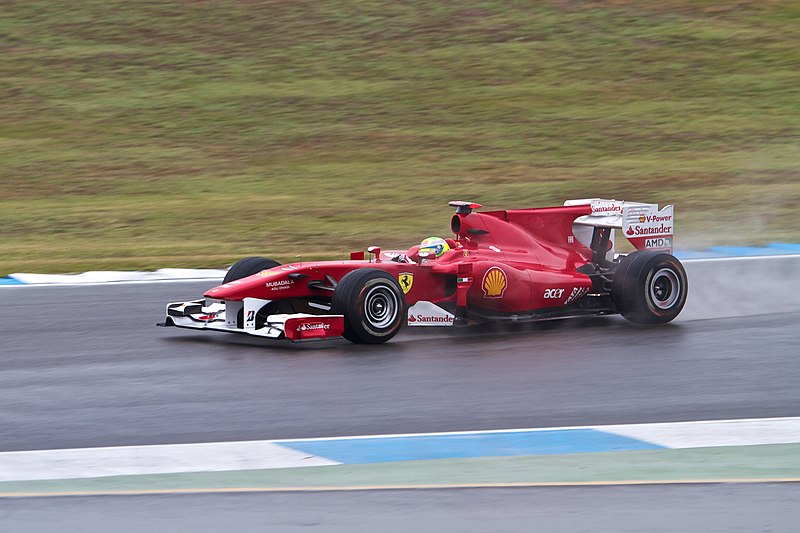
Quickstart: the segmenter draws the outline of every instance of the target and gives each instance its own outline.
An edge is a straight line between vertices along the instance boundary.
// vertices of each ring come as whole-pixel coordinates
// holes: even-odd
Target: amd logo
[[[645,248],[667,248],[671,247],[671,238],[654,238],[650,239],[645,239]]]

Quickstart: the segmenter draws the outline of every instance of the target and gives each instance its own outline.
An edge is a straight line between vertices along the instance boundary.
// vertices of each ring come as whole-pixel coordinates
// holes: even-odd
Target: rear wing
[[[674,227],[674,205],[668,205],[660,210],[658,204],[652,204],[593,198],[587,199],[567,200],[564,206],[590,205],[593,213],[578,218],[574,221],[573,228],[576,238],[590,247],[594,232],[593,228],[621,229],[623,234],[637,250],[661,250],[672,254]],[[613,256],[613,232],[611,232],[609,254]]]

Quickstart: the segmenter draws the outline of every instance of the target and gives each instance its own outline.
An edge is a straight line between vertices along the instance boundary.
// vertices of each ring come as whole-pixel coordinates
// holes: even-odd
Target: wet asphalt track
[[[194,298],[209,284],[163,284],[3,288],[0,334],[0,451],[14,450],[414,432],[784,416],[797,416],[800,405],[800,312],[714,319],[714,310],[687,312],[688,319],[657,328],[636,327],[617,317],[563,321],[498,330],[406,331],[386,346],[358,347],[343,341],[293,345],[233,335],[155,328],[166,302]],[[317,494],[96,497],[32,500],[0,500],[0,525],[4,531],[136,531],[147,530],[216,531],[234,526],[239,531],[280,530],[385,531],[517,531],[521,530],[618,531],[791,531],[797,523],[800,495],[796,484],[722,485],[685,486],[405,491]]]
[[[711,533],[796,532],[800,497],[800,484],[711,484],[692,486],[583,487],[553,488],[475,489],[338,493],[306,493],[131,496],[123,497],[0,500],[0,522],[6,533],[39,533],[56,531],[60,533],[106,533],[110,531],[158,532],[173,531],[197,533],[228,532],[274,532],[287,533],[317,531],[342,533],[359,532],[402,533],[411,532],[606,532],[623,533],[696,532]]]
[[[384,346],[355,346],[343,341],[297,345],[236,335],[153,327],[162,317],[164,301],[194,298],[207,284],[164,284],[3,289],[0,328],[0,451],[97,446],[336,436],[347,435],[785,416],[797,416],[800,405],[800,313],[678,322],[660,327],[637,327],[617,317],[561,321],[494,331],[474,330],[456,332],[408,330]]]

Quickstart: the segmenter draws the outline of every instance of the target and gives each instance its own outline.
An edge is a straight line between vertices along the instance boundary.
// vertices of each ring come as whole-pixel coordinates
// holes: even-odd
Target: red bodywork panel
[[[449,241],[452,248],[436,260],[421,260],[417,255],[417,246],[397,254],[411,258],[412,262],[398,262],[390,260],[391,253],[384,251],[377,261],[358,260],[293,263],[273,268],[252,276],[213,288],[205,293],[205,297],[217,300],[241,300],[246,297],[274,300],[291,298],[330,297],[332,292],[319,288],[320,284],[331,285],[330,280],[337,282],[350,271],[361,268],[374,268],[385,270],[401,283],[409,307],[421,300],[439,303],[457,300],[460,286],[467,307],[505,313],[521,312],[563,306],[587,294],[592,285],[590,278],[576,270],[591,261],[592,251],[575,238],[572,232],[573,221],[578,217],[591,214],[591,205],[496,211],[453,215],[452,227],[457,238]]]

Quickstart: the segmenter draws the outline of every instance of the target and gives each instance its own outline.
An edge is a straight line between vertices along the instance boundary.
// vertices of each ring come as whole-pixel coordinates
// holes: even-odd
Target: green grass
[[[64,272],[90,269],[222,266],[244,255],[263,254],[287,261],[295,257],[337,257],[368,244],[403,247],[431,234],[447,234],[450,199],[470,199],[492,208],[554,205],[572,197],[603,196],[676,205],[679,247],[800,240],[800,1],[745,1],[725,3],[692,0],[579,2],[310,0],[127,0],[6,0],[0,4],[0,272]]]

